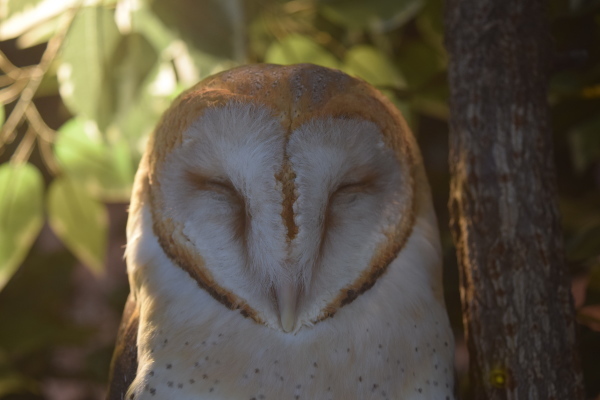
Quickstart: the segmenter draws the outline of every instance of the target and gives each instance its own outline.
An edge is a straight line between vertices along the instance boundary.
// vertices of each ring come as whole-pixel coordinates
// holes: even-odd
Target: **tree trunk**
[[[552,140],[546,94],[551,54],[551,42],[545,18],[546,11],[541,0],[448,0],[446,7],[446,44],[450,58],[449,75],[451,102],[450,166],[452,174],[450,199],[451,223],[460,267],[463,314],[470,357],[471,384],[476,399],[583,399],[582,377],[577,354],[574,312],[559,220]]]

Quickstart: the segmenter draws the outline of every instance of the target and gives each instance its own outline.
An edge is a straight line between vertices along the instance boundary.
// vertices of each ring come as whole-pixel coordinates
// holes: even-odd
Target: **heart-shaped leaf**
[[[33,166],[29,164],[5,164],[0,167],[0,288],[1,290],[22,262],[41,228],[43,223],[43,181],[41,173]]]
[[[99,273],[103,271],[105,258],[108,219],[107,212],[103,204],[93,199],[83,187],[66,177],[60,177],[53,181],[49,189],[48,198],[48,205],[49,223],[56,234],[77,257],[81,261],[95,272]]]
[[[380,50],[371,46],[362,45],[351,48],[346,54],[344,60],[344,71],[351,75],[357,76],[378,87],[385,87],[404,88],[406,84],[404,79],[398,68],[394,66],[390,59]]]
[[[99,127],[104,130],[109,123],[112,116],[105,97],[110,94],[106,87],[106,76],[110,69],[110,60],[119,41],[120,37],[114,18],[114,12],[105,7],[99,6],[97,7],[82,7],[74,19],[71,25],[61,52],[61,61],[58,71],[58,78],[60,85],[60,93],[63,101],[74,115],[82,115],[97,122]]]
[[[286,65],[300,63],[310,63],[332,68],[339,68],[339,62],[335,57],[324,48],[315,42],[310,38],[306,36],[296,34],[292,34],[285,37],[281,42],[277,42],[271,45],[267,51],[265,58],[265,62],[270,63]]]
[[[319,0],[321,13],[333,22],[344,26],[350,29],[360,29],[373,28],[381,31],[385,31],[397,28],[401,26],[415,16],[424,4],[423,0],[371,0],[367,1],[361,0]]]
[[[102,136],[96,125],[93,121],[74,118],[66,123],[59,129],[54,148],[56,157],[66,174],[93,195],[106,201],[127,201],[130,195],[134,172],[132,157],[124,140],[120,140],[114,143],[107,143]]]

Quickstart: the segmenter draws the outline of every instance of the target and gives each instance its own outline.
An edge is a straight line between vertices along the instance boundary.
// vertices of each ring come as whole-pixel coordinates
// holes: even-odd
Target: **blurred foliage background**
[[[0,399],[102,399],[121,309],[128,291],[123,254],[126,208],[136,167],[148,137],[163,110],[178,93],[208,75],[243,63],[266,62],[283,64],[309,62],[343,70],[373,84],[389,96],[407,118],[421,145],[440,222],[445,255],[445,287],[448,308],[457,340],[456,370],[463,398],[468,398],[468,357],[463,340],[455,253],[448,229],[448,89],[446,79],[447,58],[443,45],[443,0],[0,0]],[[549,0],[548,12],[556,53],[549,93],[564,232],[579,326],[580,346],[588,398],[600,399],[600,147],[600,0]]]

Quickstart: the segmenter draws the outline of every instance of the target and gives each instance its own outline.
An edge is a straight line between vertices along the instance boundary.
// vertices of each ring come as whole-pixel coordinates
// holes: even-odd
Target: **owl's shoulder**
[[[110,385],[108,389],[107,400],[119,400],[123,399],[127,390],[136,376],[137,368],[137,336],[139,321],[139,308],[131,294],[130,294],[126,302],[119,330],[111,364],[109,381]]]

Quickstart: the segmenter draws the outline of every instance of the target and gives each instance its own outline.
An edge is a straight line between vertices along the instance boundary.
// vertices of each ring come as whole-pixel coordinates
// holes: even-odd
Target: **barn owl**
[[[126,307],[113,360],[109,399],[245,400],[354,399],[453,399],[453,340],[443,301],[439,234],[422,161],[413,136],[399,112],[382,94],[365,82],[332,69],[306,64],[290,66],[246,65],[209,77],[178,97],[159,122],[137,171],[127,229],[128,242],[126,254],[131,291]]]

